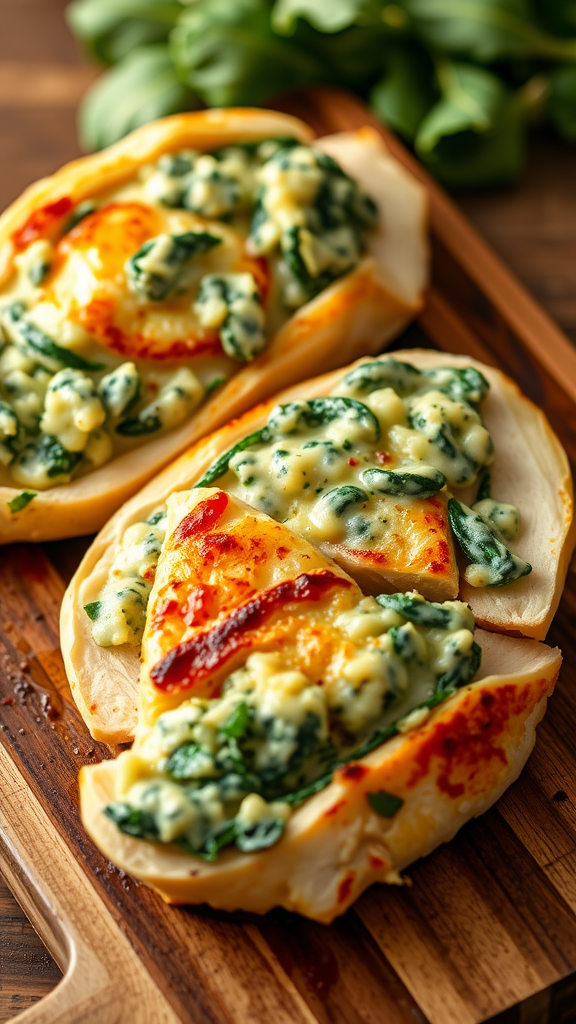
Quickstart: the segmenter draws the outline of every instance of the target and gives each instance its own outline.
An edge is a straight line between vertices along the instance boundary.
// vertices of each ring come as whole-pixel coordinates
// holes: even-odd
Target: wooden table
[[[92,70],[84,66],[62,17],[65,0],[0,0],[0,209],[4,207],[29,183],[79,154],[75,131],[75,107],[80,96],[94,75]],[[576,153],[542,130],[530,140],[528,168],[520,184],[512,188],[460,196],[461,206],[487,239],[576,343]],[[0,878],[0,1023],[33,1003],[55,985],[61,974]]]

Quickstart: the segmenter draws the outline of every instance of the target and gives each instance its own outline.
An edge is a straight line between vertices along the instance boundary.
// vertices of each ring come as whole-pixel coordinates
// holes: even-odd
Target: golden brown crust
[[[346,170],[346,149],[353,151],[353,171],[358,170],[360,184],[373,194],[382,211],[382,226],[375,231],[360,265],[304,306],[273,336],[264,354],[236,374],[229,383],[182,426],[138,448],[120,456],[86,476],[41,493],[19,513],[11,513],[7,504],[23,489],[12,485],[5,471],[0,469],[0,544],[20,540],[44,540],[93,532],[100,528],[114,511],[168,462],[200,438],[277,390],[302,378],[338,366],[364,353],[376,352],[408,322],[420,307],[427,276],[426,201],[424,190],[388,153],[376,133],[366,129],[320,141],[319,146],[335,147]],[[164,153],[187,147],[210,149],[238,140],[290,135],[308,143],[313,135],[309,127],[292,117],[271,111],[234,109],[205,111],[179,115],[145,126],[104,152],[78,160],[27,189],[0,218],[0,288],[9,280],[14,249],[13,237],[40,206],[68,197],[75,203],[123,184],[144,164]],[[393,249],[402,254],[397,272]],[[366,159],[358,162],[358,147]]]

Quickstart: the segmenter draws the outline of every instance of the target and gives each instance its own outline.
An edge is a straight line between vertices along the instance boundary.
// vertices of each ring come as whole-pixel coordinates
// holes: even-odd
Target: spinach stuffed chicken
[[[79,160],[27,190],[0,220],[0,541],[43,539],[90,532],[100,527],[114,510],[180,450],[279,388],[367,352],[376,351],[418,311],[427,276],[424,193],[420,185],[388,155],[379,137],[369,129],[314,140],[308,126],[288,115],[255,110],[219,110],[175,116],[143,127],[105,152]]]

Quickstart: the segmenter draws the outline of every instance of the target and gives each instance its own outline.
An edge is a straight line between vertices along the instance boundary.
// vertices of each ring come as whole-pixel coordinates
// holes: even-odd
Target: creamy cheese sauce
[[[312,543],[343,544],[352,549],[385,549],[389,539],[401,531],[402,511],[416,499],[430,497],[445,488],[455,489],[474,483],[479,472],[494,459],[494,446],[477,408],[487,389],[486,381],[473,379],[476,390],[466,399],[460,394],[458,370],[420,372],[409,366],[409,381],[401,380],[405,365],[388,356],[348,374],[329,398],[296,401],[273,410],[265,428],[224,455],[207,472],[201,482],[205,486],[217,481],[219,486],[285,524]]]
[[[292,807],[329,782],[335,767],[364,754],[395,734],[421,725],[432,707],[473,677],[480,663],[480,649],[473,641],[474,618],[465,603],[432,604],[413,593],[362,599],[356,607],[342,614],[335,625],[351,641],[323,680],[311,679],[305,672],[286,668],[281,653],[254,653],[224,683],[221,696],[211,699],[192,698],[159,716],[152,731],[137,742],[136,749],[123,755],[118,803],[109,806],[106,813],[127,833],[164,842],[181,841],[189,851],[213,860],[219,848],[234,843],[242,850],[260,849],[278,841]]]
[[[75,207],[66,198],[35,212],[15,238],[14,272],[0,295],[0,469],[5,480],[41,490],[68,482],[160,433],[174,429],[194,414],[212,388],[230,378],[241,363],[254,359],[291,311],[357,263],[378,214],[374,205],[331,159],[311,148],[276,139],[256,145],[238,145],[203,154],[192,151],[163,155],[155,165],[144,166],[135,180]],[[272,234],[263,222],[276,225]]]

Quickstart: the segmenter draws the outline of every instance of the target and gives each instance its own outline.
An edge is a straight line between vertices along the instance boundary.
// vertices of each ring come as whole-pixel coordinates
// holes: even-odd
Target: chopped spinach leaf
[[[224,377],[216,377],[206,385],[205,394],[207,398],[210,395],[218,388],[223,384],[225,384],[227,379]]]
[[[142,418],[136,417],[124,420],[117,424],[115,431],[122,436],[135,437],[147,435],[161,430],[162,424],[158,415],[153,414]]]
[[[39,260],[30,267],[28,273],[28,277],[31,284],[35,287],[39,287],[49,272],[51,265],[49,262]]]
[[[416,594],[404,593],[384,594],[376,596],[377,602],[382,606],[393,610],[417,625],[454,631],[463,628],[469,628],[469,624],[458,609],[446,607],[442,604],[428,601]]]
[[[358,393],[365,394],[388,387],[392,388],[399,396],[406,396],[411,394],[419,387],[422,377],[421,372],[410,364],[396,359],[390,356],[377,361],[364,363],[356,367],[345,376],[342,383],[348,387],[353,387]]]
[[[104,368],[104,364],[89,361],[72,351],[59,345],[51,338],[24,317],[25,308],[22,303],[14,303],[5,313],[7,323],[12,337],[16,346],[35,358],[49,369],[54,369],[54,364],[64,367],[81,370],[99,370]]]
[[[433,387],[447,394],[453,401],[467,403],[477,406],[484,400],[489,390],[489,383],[481,372],[473,367],[467,367],[460,369],[449,367],[425,369],[423,373]]]
[[[438,492],[446,484],[446,478],[443,473],[430,467],[415,468],[413,469],[389,470],[378,468],[372,468],[365,470],[361,473],[361,479],[363,483],[377,493],[393,496],[427,498]]]
[[[274,431],[292,433],[296,433],[303,429],[318,427],[339,419],[356,422],[364,427],[372,440],[377,441],[381,435],[378,421],[370,409],[363,403],[351,398],[343,397],[325,397],[294,403],[288,403],[273,410],[268,421],[269,428]],[[294,422],[293,428],[285,431],[285,424]]]
[[[360,488],[352,485],[343,485],[331,489],[323,494],[318,500],[317,505],[322,508],[326,508],[338,518],[342,517],[347,509],[352,505],[364,503],[368,501],[368,494]]]
[[[24,509],[37,495],[37,492],[27,491],[23,491],[18,495],[7,503],[12,513],[13,514],[17,513]]]
[[[202,231],[190,231],[176,235],[162,234],[148,241],[127,261],[125,269],[129,284],[136,293],[151,301],[161,301],[178,292],[186,290],[189,284],[187,271],[195,257],[222,243],[222,238]]]
[[[482,653],[480,646],[474,641],[469,652],[466,656],[460,658],[454,668],[442,674],[437,681],[437,692],[459,688],[465,685],[473,679],[480,666]]]
[[[82,453],[68,451],[51,435],[42,434],[38,440],[24,448],[18,457],[18,464],[25,469],[29,468],[32,473],[42,470],[49,479],[70,475],[81,460]]]
[[[248,728],[252,715],[252,711],[248,704],[243,702],[238,704],[227,720],[221,725],[220,730],[221,733],[231,738],[238,739],[244,736]]]
[[[158,832],[153,815],[143,811],[136,809],[125,803],[119,802],[113,802],[104,807],[103,812],[118,828],[122,832],[136,838],[154,840],[158,838]]]
[[[284,820],[270,817],[260,821],[255,825],[249,828],[236,826],[236,845],[242,852],[253,852],[262,849],[268,848],[276,843],[282,836],[284,829]]]
[[[237,836],[237,823],[235,819],[225,823],[207,839],[204,845],[204,849],[207,855],[210,860],[215,860],[218,853],[221,849],[234,843]]]
[[[97,207],[97,203],[93,200],[84,200],[76,206],[71,216],[63,227],[63,234],[70,232],[74,228],[85,218],[96,211]]]
[[[465,572],[465,577],[473,586],[500,586],[513,582],[530,573],[532,568],[527,562],[512,553],[500,540],[494,527],[486,520],[455,498],[450,498],[448,505],[448,514],[451,528],[464,554],[471,564]]]
[[[101,601],[97,600],[84,605],[83,609],[91,621],[95,621],[98,617],[100,613],[101,607]]]
[[[146,520],[146,523],[150,525],[157,525],[167,514],[165,509],[160,509],[151,514]]]
[[[235,454],[255,445],[268,442],[272,437],[272,433],[269,427],[264,427],[249,435],[243,439],[217,459],[207,470],[201,478],[194,486],[197,487],[206,487],[211,486],[214,481],[218,479],[228,471],[230,460]]]
[[[405,800],[384,790],[379,791],[367,793],[367,799],[370,805],[377,814],[386,818],[392,818],[403,805]]]
[[[168,760],[165,767],[167,772],[175,779],[184,780],[195,778],[198,772],[199,767],[205,763],[207,758],[197,743],[190,742],[183,744],[173,751]]]

